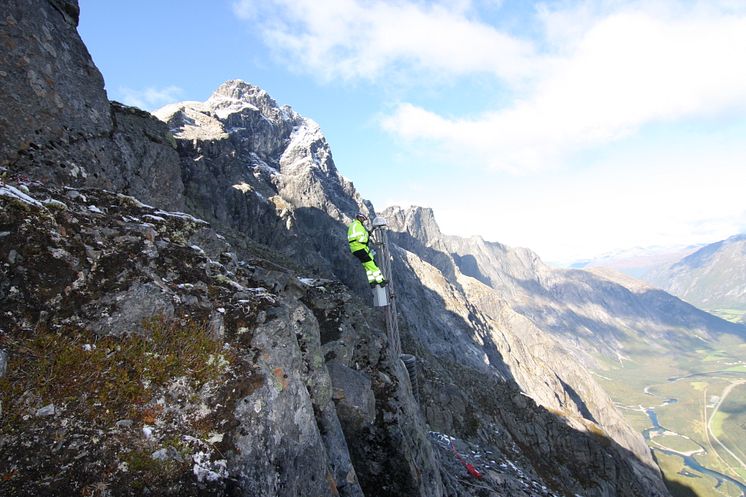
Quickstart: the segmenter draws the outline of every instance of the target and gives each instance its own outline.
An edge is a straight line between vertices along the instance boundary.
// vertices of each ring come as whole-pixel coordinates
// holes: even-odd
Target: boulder
[[[332,381],[333,394],[338,414],[345,430],[352,432],[362,430],[365,426],[369,426],[375,421],[375,398],[371,386],[371,379],[363,373],[336,362],[331,362],[326,365]]]

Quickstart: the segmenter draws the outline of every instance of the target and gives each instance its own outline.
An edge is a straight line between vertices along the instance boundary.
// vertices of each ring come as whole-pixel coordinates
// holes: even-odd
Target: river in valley
[[[654,450],[672,456],[678,457],[682,459],[685,467],[690,468],[702,474],[705,474],[714,478],[717,482],[716,488],[718,488],[726,481],[730,482],[741,490],[741,497],[746,497],[746,485],[731,477],[705,467],[698,463],[694,457],[682,454],[672,450],[663,449],[655,446]],[[653,408],[649,408],[645,411],[652,423],[653,427],[642,431],[646,440],[650,440],[652,432],[663,432],[668,430],[660,425],[656,414]],[[689,474],[688,477],[697,477],[693,474]]]
[[[654,450],[672,456],[681,458],[685,467],[693,470],[701,474],[707,475],[713,478],[717,481],[715,488],[718,489],[726,482],[730,483],[741,491],[740,497],[746,497],[746,485],[742,482],[732,477],[705,467],[698,463],[692,455],[685,454],[672,450],[654,446]],[[642,432],[646,440],[651,440],[656,434],[660,434],[671,431],[666,428],[661,426],[654,407],[644,409],[651,422],[652,427],[647,429]],[[669,378],[668,382],[674,382],[685,378],[689,378],[695,376],[706,376],[723,372],[709,372],[707,373],[697,373],[681,377]],[[677,402],[676,399],[666,399],[662,405],[666,405]],[[649,391],[650,386],[645,388],[646,395],[656,396]],[[684,474],[689,477],[696,478],[697,474],[692,474],[685,472]],[[707,449],[702,448],[703,451]]]

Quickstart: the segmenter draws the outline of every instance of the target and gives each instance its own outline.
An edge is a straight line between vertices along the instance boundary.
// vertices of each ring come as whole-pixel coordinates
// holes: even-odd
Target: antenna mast
[[[384,307],[388,339],[395,357],[401,356],[401,344],[397,317],[396,298],[387,231],[387,221],[381,217],[377,217],[372,221],[373,229],[372,237],[374,245],[378,248],[376,256],[377,263],[388,283],[385,287],[376,286],[373,290],[374,296],[374,305],[378,307]]]

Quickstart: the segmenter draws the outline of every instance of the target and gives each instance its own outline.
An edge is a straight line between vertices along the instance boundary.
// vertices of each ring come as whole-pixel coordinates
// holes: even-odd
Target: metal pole
[[[414,396],[419,402],[419,393],[417,373],[417,358],[410,354],[402,354],[397,315],[396,296],[392,267],[392,259],[389,248],[387,229],[387,221],[377,216],[373,221],[374,228],[372,240],[377,249],[377,264],[388,283],[385,288],[388,304],[384,308],[386,320],[387,334],[390,346],[390,352],[394,360],[399,360],[406,369]]]
[[[396,295],[392,269],[391,266],[391,259],[386,228],[387,224],[385,220],[377,216],[373,221],[374,230],[374,243],[378,248],[376,256],[378,265],[388,283],[385,289],[387,293],[389,304],[384,309],[386,319],[387,333],[392,353],[398,358],[401,353],[401,347],[397,316],[396,299]]]

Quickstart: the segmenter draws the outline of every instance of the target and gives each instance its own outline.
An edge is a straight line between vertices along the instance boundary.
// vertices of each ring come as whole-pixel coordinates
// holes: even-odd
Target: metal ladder
[[[372,240],[373,244],[376,249],[376,262],[388,283],[384,288],[377,286],[373,288],[374,300],[374,305],[378,307],[384,307],[387,331],[389,342],[393,352],[398,357],[401,353],[401,346],[397,316],[396,301],[396,296],[391,265],[391,257],[389,249],[387,226],[386,220],[380,217],[376,217],[372,222],[373,226]]]
[[[391,264],[392,259],[389,248],[386,220],[377,216],[372,223],[374,229],[371,238],[376,251],[376,262],[388,284],[384,287],[377,286],[373,288],[374,302],[375,306],[384,308],[386,322],[387,334],[393,357],[398,357],[408,372],[411,386],[416,399],[419,400],[416,357],[410,354],[402,354],[397,315],[396,298],[393,275]]]

